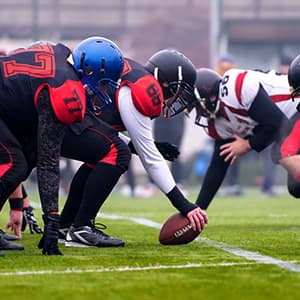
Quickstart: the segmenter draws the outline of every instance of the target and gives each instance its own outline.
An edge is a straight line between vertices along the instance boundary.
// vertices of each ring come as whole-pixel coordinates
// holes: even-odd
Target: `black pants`
[[[128,168],[131,156],[129,148],[118,136],[118,132],[109,125],[102,121],[91,116],[87,116],[84,122],[70,127],[67,131],[62,146],[61,155],[68,158],[86,162],[78,170],[75,175],[70,186],[70,190],[64,207],[61,214],[61,221],[62,227],[68,226],[73,223],[78,226],[90,224],[90,220],[95,218],[98,211],[116,184],[120,177]]]
[[[0,211],[11,193],[17,188],[18,185],[28,177],[35,163],[35,154],[32,155],[32,149],[33,145],[36,145],[36,141],[34,137],[28,138],[22,137],[22,141],[15,136],[3,121],[0,118]],[[33,156],[33,159],[30,158]]]

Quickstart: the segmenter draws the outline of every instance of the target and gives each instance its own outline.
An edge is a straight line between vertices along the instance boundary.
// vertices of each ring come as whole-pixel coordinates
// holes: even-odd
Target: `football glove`
[[[169,161],[173,161],[178,158],[178,157],[180,154],[180,152],[177,146],[173,144],[166,142],[156,142],[156,141],[154,142],[157,148],[164,158],[165,159]],[[134,147],[132,142],[131,141],[128,143],[128,147],[130,148],[131,153],[136,154],[137,154],[136,150]]]
[[[30,207],[23,208],[23,215],[21,231],[25,231],[27,224],[29,229],[30,234],[34,234],[35,233],[39,234],[43,233],[43,231],[39,226],[37,223],[36,219],[33,212],[33,207],[29,206]]]
[[[59,215],[48,214],[44,214],[46,215],[43,215],[44,224],[45,224],[44,228],[44,232],[42,237],[39,242],[38,247],[40,249],[42,249],[42,253],[45,255],[63,255],[61,251],[59,250],[58,245],[58,237],[59,219]]]
[[[155,144],[157,148],[164,158],[169,161],[173,161],[178,158],[178,157],[180,154],[180,152],[177,146],[173,144],[171,144],[167,142],[155,142]]]

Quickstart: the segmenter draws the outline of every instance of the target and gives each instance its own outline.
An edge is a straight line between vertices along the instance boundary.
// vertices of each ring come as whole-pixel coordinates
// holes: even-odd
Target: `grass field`
[[[127,245],[123,248],[68,248],[61,246],[64,256],[60,257],[44,257],[36,246],[39,239],[38,235],[23,234],[24,251],[6,251],[5,256],[0,258],[0,275],[1,299],[49,299],[110,299],[163,299],[168,300],[197,299],[201,300],[220,299],[282,299],[287,300],[300,298],[300,201],[292,198],[285,194],[277,198],[267,199],[260,198],[257,190],[252,190],[241,198],[216,198],[208,210],[209,223],[205,231],[192,243],[182,246],[163,246],[158,243],[159,228],[164,220],[175,211],[164,196],[158,195],[151,199],[127,199],[115,191],[102,209],[104,215],[96,220],[108,226],[107,233],[125,239]],[[0,227],[4,228],[7,218],[7,206],[0,216]],[[41,210],[35,210],[41,224]],[[39,202],[35,195],[30,195],[34,202]],[[195,200],[196,194],[192,194],[190,198]]]

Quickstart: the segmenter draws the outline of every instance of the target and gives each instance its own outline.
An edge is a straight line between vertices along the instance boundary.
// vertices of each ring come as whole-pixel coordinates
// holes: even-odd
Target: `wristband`
[[[23,209],[23,198],[9,198],[9,202],[10,208],[11,210],[22,211]]]

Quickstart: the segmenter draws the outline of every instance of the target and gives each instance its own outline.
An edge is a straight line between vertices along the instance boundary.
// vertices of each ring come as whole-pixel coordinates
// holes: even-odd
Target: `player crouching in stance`
[[[183,96],[183,92],[193,93],[193,88],[196,77],[196,70],[191,61],[178,51],[171,49],[166,49],[155,53],[148,61],[145,66],[131,59],[125,59],[124,67],[119,90],[109,92],[113,104],[106,107],[99,112],[99,105],[94,102],[93,116],[109,125],[111,131],[113,127],[120,131],[127,131],[131,140],[129,145],[134,152],[138,154],[145,169],[155,183],[171,202],[175,208],[188,218],[194,231],[202,231],[208,220],[207,214],[196,205],[187,200],[176,185],[167,163],[155,144],[152,133],[152,119],[163,113],[166,118],[170,118],[183,111],[186,107],[186,101]],[[66,239],[66,246],[94,246],[101,247],[124,246],[124,241],[108,236],[94,226],[94,220],[99,210],[113,188],[124,169],[120,160],[115,158],[118,151],[113,147],[108,148],[113,150],[100,159],[96,167],[90,164],[85,164],[81,166],[75,175],[71,185],[69,194],[61,215],[61,228],[62,238]],[[90,121],[80,128],[82,136],[90,132],[101,132],[101,127],[94,128],[93,122]],[[71,143],[74,139],[71,128],[66,137]],[[105,136],[109,135],[109,129],[103,125]],[[93,134],[96,142],[96,134]],[[99,134],[97,139],[101,139]]]
[[[298,55],[291,63],[288,70],[288,80],[290,87],[291,96],[294,102],[297,106],[298,114],[297,112],[298,117],[294,121],[293,126],[291,130],[286,138],[283,142],[280,149],[281,156],[280,163],[288,172],[288,189],[290,194],[296,198],[300,198],[300,138],[299,140],[300,132],[300,113],[300,106],[299,102],[300,96],[300,55]]]
[[[88,100],[95,99],[98,95],[105,96],[105,89],[110,79],[105,76],[106,65],[105,61],[108,55],[107,49],[114,53],[117,47],[109,40],[99,37],[93,37],[94,56],[90,58],[89,64],[85,74],[80,73],[74,66],[73,53],[69,48],[62,44],[36,43],[27,48],[17,49],[5,57],[0,58],[1,77],[0,84],[0,208],[2,208],[7,199],[16,189],[19,184],[27,179],[32,169],[37,166],[38,184],[43,213],[44,227],[43,236],[38,245],[44,255],[62,255],[58,247],[58,232],[59,224],[58,203],[59,181],[59,160],[61,153],[61,145],[68,125],[82,121],[84,117]],[[22,192],[15,199],[12,209],[21,208]],[[119,74],[113,74],[119,79],[124,64],[120,64]],[[103,47],[107,42],[110,46],[102,53]],[[89,87],[82,79],[90,78]],[[123,57],[118,50],[119,60],[123,61]],[[18,217],[22,219],[22,209]],[[85,62],[83,56],[81,62]]]
[[[230,164],[234,163],[240,156],[252,150],[259,152],[271,144],[273,148],[272,159],[277,163],[281,160],[280,147],[290,130],[294,120],[300,118],[297,109],[297,103],[291,100],[287,75],[279,74],[274,71],[268,71],[232,69],[228,71],[221,78],[214,70],[203,68],[197,71],[197,78],[195,86],[195,96],[189,99],[189,110],[196,108],[196,116],[195,123],[205,128],[206,133],[215,140],[213,155],[203,181],[196,203],[203,209],[207,209],[223,180]]]

